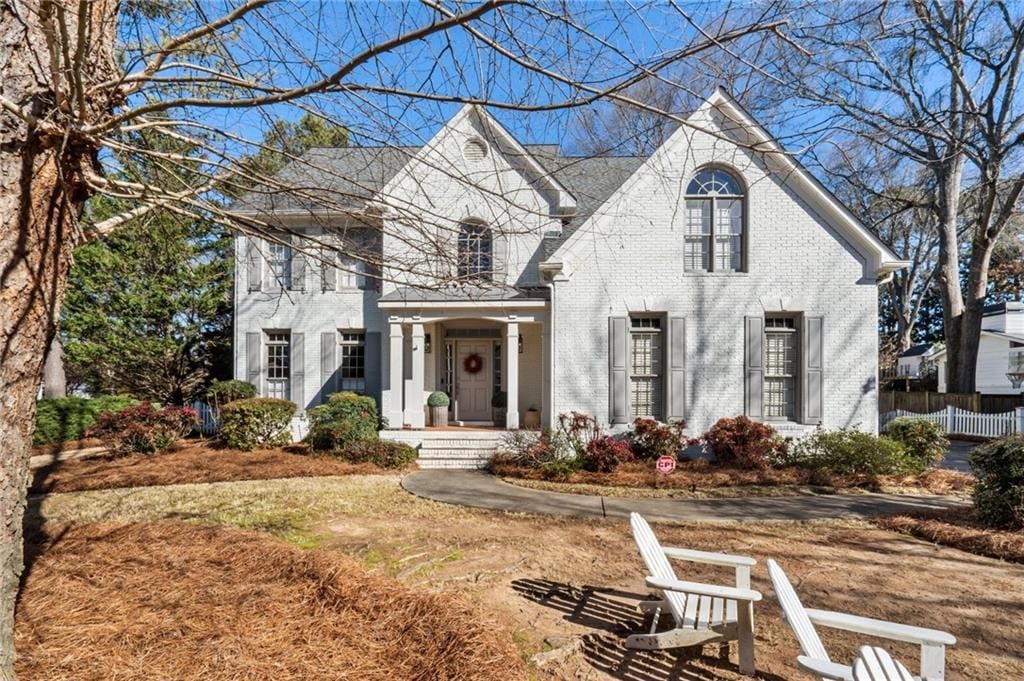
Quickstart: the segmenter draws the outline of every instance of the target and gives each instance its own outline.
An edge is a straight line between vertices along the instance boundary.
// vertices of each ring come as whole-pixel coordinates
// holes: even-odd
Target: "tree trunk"
[[[66,382],[66,376],[63,363],[62,346],[59,336],[55,334],[47,352],[43,372],[43,387],[42,392],[44,398],[52,398],[63,397],[67,395]]]
[[[974,392],[974,370],[964,373],[964,365],[969,363],[973,366],[976,356],[976,348],[973,354],[965,351],[962,341],[964,302],[960,279],[957,226],[959,215],[959,202],[964,161],[963,155],[957,155],[948,161],[944,168],[937,173],[939,184],[936,197],[939,215],[939,243],[937,268],[935,280],[943,305],[944,333],[947,350],[947,368],[946,383],[948,392]]]
[[[115,72],[114,49],[117,3],[102,0],[81,6],[71,0],[24,2],[0,1],[0,92],[6,103],[0,114],[0,679],[14,679],[14,611],[23,565],[23,525],[29,474],[28,466],[37,397],[46,351],[53,339],[73,249],[79,233],[78,219],[87,196],[85,172],[95,167],[96,142],[75,137],[75,123],[85,123],[111,111],[114,93],[85,95],[64,79],[73,78],[79,85],[101,81]],[[81,33],[91,41],[80,53],[89,55],[76,65],[53,63],[62,55],[77,55],[73,38]],[[79,15],[89,22],[88,30],[76,30]]]

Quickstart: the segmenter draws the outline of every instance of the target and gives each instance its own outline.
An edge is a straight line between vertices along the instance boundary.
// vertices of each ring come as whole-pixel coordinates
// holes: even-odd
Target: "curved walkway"
[[[948,497],[873,494],[770,497],[754,497],[702,500],[602,497],[544,491],[511,485],[485,472],[461,470],[429,469],[407,474],[402,481],[403,488],[414,495],[433,500],[459,505],[497,510],[541,514],[584,516],[627,517],[631,511],[637,511],[649,519],[659,521],[703,521],[726,520],[736,521],[853,519],[904,512],[940,509],[963,505],[963,501]]]

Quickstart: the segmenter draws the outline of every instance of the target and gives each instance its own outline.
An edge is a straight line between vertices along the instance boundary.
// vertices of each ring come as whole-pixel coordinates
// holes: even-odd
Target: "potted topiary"
[[[444,427],[448,425],[448,410],[450,403],[450,398],[446,393],[439,391],[434,391],[428,397],[427,404],[430,411],[431,421],[431,425]]]
[[[496,426],[504,427],[506,422],[507,402],[507,395],[504,391],[496,390],[491,400],[492,414],[492,418]]]

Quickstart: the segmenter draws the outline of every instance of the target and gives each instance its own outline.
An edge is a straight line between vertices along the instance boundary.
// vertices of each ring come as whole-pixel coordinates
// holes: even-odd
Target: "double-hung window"
[[[361,331],[347,331],[340,331],[339,339],[340,353],[339,378],[339,389],[343,391],[349,391],[364,393],[366,388],[365,361],[365,333]]]
[[[484,225],[476,223],[463,223],[460,227],[457,246],[458,250],[458,276],[460,280],[490,281],[492,277],[493,265],[493,241],[490,229]]]
[[[769,316],[765,318],[764,416],[768,419],[795,420],[797,413],[798,358],[799,336],[795,317]]]
[[[744,231],[745,227],[743,190],[738,180],[727,171],[717,168],[704,168],[697,173],[687,187],[685,205],[684,270],[689,271],[722,272],[736,272],[744,270]]]
[[[632,417],[660,419],[663,413],[663,344],[662,321],[660,317],[635,317],[630,318],[630,403]]]
[[[268,259],[270,274],[276,287],[286,290],[292,289],[293,275],[293,252],[291,246],[285,243],[270,242],[268,246]]]
[[[358,258],[342,253],[338,253],[338,262],[337,285],[339,289],[362,289],[366,287],[366,263]]]
[[[266,391],[268,397],[284,399],[290,399],[290,367],[291,341],[289,332],[267,332],[266,337]]]

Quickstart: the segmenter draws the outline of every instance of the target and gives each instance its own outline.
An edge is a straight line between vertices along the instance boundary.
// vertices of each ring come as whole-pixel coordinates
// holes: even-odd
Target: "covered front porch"
[[[382,410],[390,429],[423,429],[436,424],[431,423],[426,399],[434,391],[444,392],[450,397],[447,428],[502,429],[538,428],[549,422],[550,346],[547,299],[519,294],[495,299],[424,300],[404,290],[383,296],[380,305],[387,315],[383,373]]]

